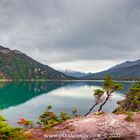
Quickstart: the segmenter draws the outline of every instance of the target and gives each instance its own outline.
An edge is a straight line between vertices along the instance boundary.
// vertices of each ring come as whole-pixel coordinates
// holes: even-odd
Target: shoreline
[[[89,114],[89,115],[85,117],[83,116],[78,117],[62,122],[62,123],[55,126],[46,131],[43,130],[43,128],[34,129],[29,129],[23,133],[27,136],[27,137],[35,140],[39,140],[38,139],[39,136],[40,140],[45,140],[48,138],[53,138],[59,140],[66,140],[64,139],[70,140],[74,140],[85,139],[83,140],[95,139],[99,140],[106,139],[128,139],[138,140],[140,137],[140,121],[139,123],[140,116],[140,112],[134,112],[133,117],[133,121],[128,121],[126,120],[127,116],[127,114],[120,114],[106,113],[99,115],[96,113]]]
[[[79,80],[81,79],[75,80],[65,80],[51,79],[45,79],[47,80],[41,79],[32,79],[34,80],[26,79],[16,79],[18,80],[14,79],[15,80],[9,79],[0,79],[0,82],[101,82],[105,81],[103,79],[101,80],[81,80],[83,79]],[[135,80],[131,81],[133,80],[114,80],[117,82],[128,83],[132,82],[131,83],[139,82],[137,80],[133,81]]]

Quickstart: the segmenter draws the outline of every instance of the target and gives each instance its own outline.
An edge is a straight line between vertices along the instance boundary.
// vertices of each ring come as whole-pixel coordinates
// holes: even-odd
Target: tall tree
[[[100,89],[96,89],[95,91],[94,89],[94,94],[93,94],[95,98],[95,104],[93,104],[93,105],[85,115],[86,116],[91,113],[91,112],[95,106],[97,106],[101,101],[102,103],[104,91]]]
[[[105,77],[103,89],[104,89],[104,93],[106,94],[106,97],[104,101],[100,106],[98,110],[99,111],[101,111],[103,107],[106,103],[111,97],[113,92],[117,91],[118,90],[122,90],[123,88],[122,84],[120,84],[114,81],[111,76],[109,76],[109,75]]]
[[[96,108],[94,107],[100,104],[100,106],[98,110],[99,111],[101,111],[103,107],[106,103],[109,99],[110,100],[111,97],[113,92],[115,92],[117,90],[121,90],[123,88],[122,84],[120,84],[114,81],[111,76],[106,76],[104,80],[104,82],[103,89],[97,89],[94,91],[95,103],[94,105],[93,103],[93,105],[85,115],[86,116],[94,109],[92,108]],[[104,97],[105,95],[105,99]]]

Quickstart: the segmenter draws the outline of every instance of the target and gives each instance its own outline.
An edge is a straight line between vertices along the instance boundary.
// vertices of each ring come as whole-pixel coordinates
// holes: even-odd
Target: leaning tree
[[[109,76],[106,76],[104,80],[104,84],[102,89],[97,89],[94,91],[95,103],[93,105],[85,115],[86,116],[92,111],[95,106],[100,105],[98,111],[101,111],[103,107],[106,103],[107,101],[111,99],[112,93],[118,90],[122,90],[123,87],[122,84],[120,84],[114,81],[111,76],[107,75]]]

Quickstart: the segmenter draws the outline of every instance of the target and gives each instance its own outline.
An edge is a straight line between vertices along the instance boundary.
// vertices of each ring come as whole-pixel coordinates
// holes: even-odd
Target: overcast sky
[[[15,49],[20,50],[37,60],[45,64],[47,64],[57,69],[68,69],[86,71],[86,72],[90,71],[95,72],[106,69],[118,63],[128,60],[135,60],[140,58],[140,0],[0,0],[0,44],[11,49]]]

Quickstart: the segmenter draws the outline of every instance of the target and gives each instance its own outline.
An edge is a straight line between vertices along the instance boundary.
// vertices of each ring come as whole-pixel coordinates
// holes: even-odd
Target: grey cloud
[[[13,49],[19,49],[23,51],[29,55],[41,61],[48,63],[54,63],[67,61],[80,60],[113,60],[139,59],[140,55],[140,42],[139,38],[140,34],[140,0],[70,0],[9,0],[1,0],[0,5],[0,44]],[[39,54],[40,56],[36,55]]]

